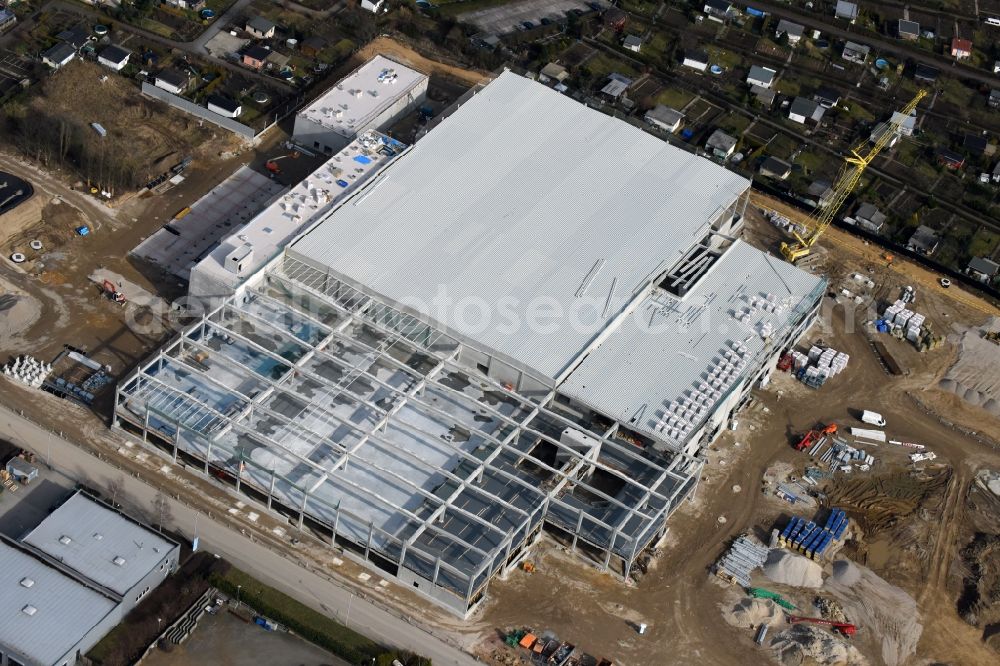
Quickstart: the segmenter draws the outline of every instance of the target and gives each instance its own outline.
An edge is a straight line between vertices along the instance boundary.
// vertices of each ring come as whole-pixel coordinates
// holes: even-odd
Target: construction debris
[[[753,571],[763,566],[768,557],[769,549],[749,535],[742,535],[735,540],[730,548],[715,566],[715,573],[721,578],[738,584],[745,588],[750,588],[750,576]]]

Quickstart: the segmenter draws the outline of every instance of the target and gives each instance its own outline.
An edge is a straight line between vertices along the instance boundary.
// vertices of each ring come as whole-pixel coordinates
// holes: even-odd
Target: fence
[[[233,119],[222,116],[177,95],[168,92],[144,81],[142,85],[142,93],[159,100],[173,107],[212,123],[237,135],[247,142],[252,142],[272,125],[267,125],[258,132],[252,128]]]

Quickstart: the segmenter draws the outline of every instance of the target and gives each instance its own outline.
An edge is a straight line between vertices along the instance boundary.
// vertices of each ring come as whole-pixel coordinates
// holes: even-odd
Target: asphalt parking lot
[[[503,34],[519,29],[523,22],[529,21],[538,26],[544,16],[554,20],[562,20],[570,9],[592,10],[584,0],[524,0],[524,1],[462,14],[462,20],[475,25],[486,33]],[[603,7],[607,6],[607,2],[597,2]]]

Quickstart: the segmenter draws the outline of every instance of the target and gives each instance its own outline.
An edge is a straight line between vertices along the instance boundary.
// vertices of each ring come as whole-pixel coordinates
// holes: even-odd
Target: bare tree
[[[119,474],[118,476],[111,479],[106,483],[107,494],[110,498],[111,504],[116,507],[120,507],[119,500],[124,500],[124,492],[125,480],[123,475]]]
[[[159,491],[152,501],[153,513],[153,518],[158,530],[162,532],[164,525],[172,521],[172,513],[169,500],[163,492]]]

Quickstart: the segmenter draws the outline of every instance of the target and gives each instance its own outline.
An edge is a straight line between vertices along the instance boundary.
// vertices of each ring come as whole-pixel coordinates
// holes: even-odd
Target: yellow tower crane
[[[899,131],[902,123],[915,109],[918,104],[927,94],[926,90],[921,89],[909,103],[903,108],[895,121],[886,122],[883,130],[873,145],[868,147],[868,141],[863,141],[855,147],[847,157],[834,187],[832,196],[828,202],[815,210],[808,218],[802,235],[793,229],[794,243],[782,242],[781,251],[786,260],[793,263],[809,255],[812,248],[829,226],[846,199],[857,186],[867,167]],[[868,152],[862,154],[866,147]]]

